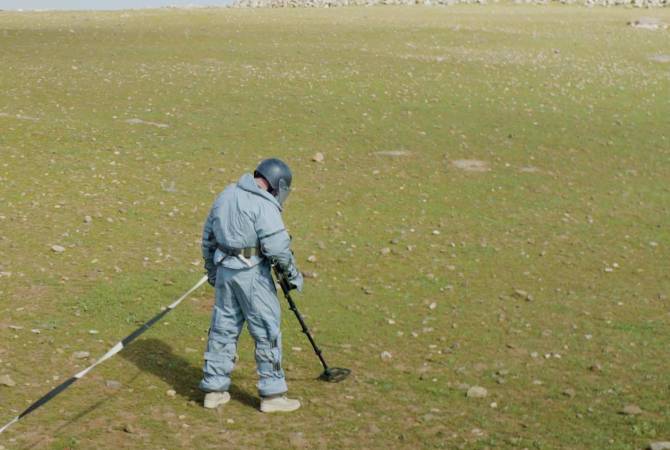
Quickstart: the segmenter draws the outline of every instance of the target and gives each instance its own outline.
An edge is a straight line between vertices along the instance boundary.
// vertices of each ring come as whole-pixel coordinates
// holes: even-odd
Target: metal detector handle
[[[289,304],[289,309],[293,311],[301,325],[302,331],[307,337],[325,370],[330,370],[325,360],[322,355],[322,352],[314,340],[301,314],[298,310],[297,307],[290,294],[290,287],[289,282],[284,274],[279,271],[277,265],[273,265],[273,270],[285,297]]]

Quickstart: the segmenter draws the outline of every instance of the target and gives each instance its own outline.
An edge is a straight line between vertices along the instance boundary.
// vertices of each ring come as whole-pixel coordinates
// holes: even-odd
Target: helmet
[[[277,198],[278,202],[282,205],[290,193],[290,187],[292,179],[292,174],[290,169],[287,164],[280,160],[275,158],[269,158],[260,162],[254,173],[255,176],[260,175],[269,183],[270,187],[269,192]]]

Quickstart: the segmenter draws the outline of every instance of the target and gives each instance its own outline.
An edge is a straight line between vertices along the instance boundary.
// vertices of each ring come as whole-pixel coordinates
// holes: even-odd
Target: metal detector
[[[280,273],[276,265],[273,266],[275,275],[280,285],[284,295],[289,304],[289,308],[294,312],[302,328],[302,332],[306,335],[321,363],[325,371],[317,378],[320,380],[335,383],[342,381],[350,375],[351,370],[346,368],[329,367],[324,358],[321,351],[315,342],[302,316],[292,298],[290,294],[290,286],[288,281],[284,275]]]

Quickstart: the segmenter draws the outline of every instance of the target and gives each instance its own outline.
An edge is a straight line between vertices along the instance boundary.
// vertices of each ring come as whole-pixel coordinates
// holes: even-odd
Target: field
[[[203,410],[198,384],[214,291],[204,287],[131,346],[0,436],[0,449],[433,448],[633,449],[670,438],[668,351],[670,316],[670,63],[670,30],[636,30],[625,23],[645,15],[670,21],[670,10],[594,9],[566,6],[495,5],[413,8],[384,7],[307,10],[164,10],[105,13],[0,13],[0,378],[0,423],[5,423],[58,383],[82,369],[192,286],[202,274],[199,244],[202,223],[216,194],[267,155],[283,157],[294,169],[294,188],[284,214],[301,270],[310,272],[305,291],[295,297],[329,363],[353,369],[351,378],[340,384],[319,383],[320,366],[283,299],[284,361],[291,395],[303,400],[303,408],[291,415],[270,416],[259,413],[252,340],[243,332],[231,403],[216,411]],[[472,385],[487,389],[484,399],[465,395]]]

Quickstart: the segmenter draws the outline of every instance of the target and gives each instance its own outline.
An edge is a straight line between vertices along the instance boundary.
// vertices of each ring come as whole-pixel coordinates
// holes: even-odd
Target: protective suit
[[[260,395],[266,397],[286,393],[287,387],[282,366],[280,319],[280,308],[271,271],[270,261],[274,260],[297,290],[302,290],[302,276],[297,269],[290,247],[290,237],[285,229],[281,216],[282,206],[272,194],[259,188],[251,174],[244,174],[236,184],[229,185],[216,199],[205,223],[202,242],[202,250],[209,281],[216,289],[216,298],[213,310],[200,389],[206,392],[223,392],[228,390],[231,382],[230,374],[234,368],[237,342],[245,320],[256,345],[255,356],[259,378],[257,387]]]

